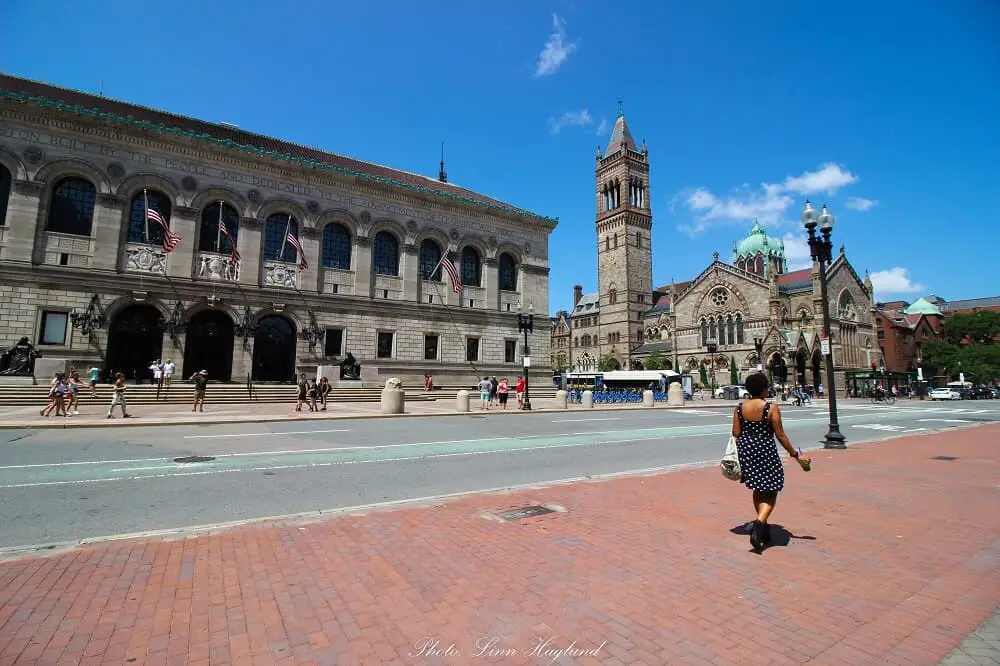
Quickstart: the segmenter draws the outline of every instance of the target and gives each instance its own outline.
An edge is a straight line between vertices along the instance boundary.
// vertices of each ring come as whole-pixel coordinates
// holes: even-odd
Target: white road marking
[[[933,422],[956,423],[971,423],[972,421],[964,419],[938,419],[918,419],[917,422]]]
[[[608,421],[614,421],[621,420],[621,417],[604,417],[602,418],[594,418],[572,419],[566,419],[556,420],[550,421],[553,423],[566,423],[575,422]]]
[[[253,433],[221,434],[211,435],[198,435],[184,436],[183,439],[201,439],[224,438],[250,437],[261,436],[277,436],[302,435],[324,433],[335,433],[350,432],[350,429],[331,429],[327,430],[317,430],[301,431],[279,432]]]

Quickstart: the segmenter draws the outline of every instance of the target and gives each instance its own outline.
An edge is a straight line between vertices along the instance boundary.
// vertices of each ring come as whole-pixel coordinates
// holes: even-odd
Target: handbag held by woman
[[[741,481],[741,469],[738,456],[736,437],[730,436],[725,452],[720,463],[721,473],[728,479],[735,481]]]

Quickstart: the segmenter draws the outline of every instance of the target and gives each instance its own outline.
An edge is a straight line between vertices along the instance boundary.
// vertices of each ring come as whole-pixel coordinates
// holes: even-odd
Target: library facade
[[[476,376],[519,373],[522,357],[516,312],[521,307],[548,312],[548,241],[557,222],[451,184],[442,169],[437,179],[400,171],[214,124],[9,76],[0,76],[0,344],[5,350],[26,336],[45,360],[44,366],[102,367],[105,375],[122,371],[128,379],[144,379],[153,360],[172,360],[184,377],[205,369],[215,381],[289,382],[299,373],[351,360],[363,380],[380,381],[393,376],[415,383],[428,373],[445,382],[472,382]],[[549,333],[540,325],[528,341],[535,358],[549,360]],[[461,281],[448,277],[451,264]]]

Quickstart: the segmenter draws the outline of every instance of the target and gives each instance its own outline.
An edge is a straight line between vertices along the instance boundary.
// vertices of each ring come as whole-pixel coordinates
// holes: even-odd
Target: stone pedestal
[[[655,403],[654,399],[654,395],[653,391],[647,390],[642,391],[642,405],[645,407],[653,407]]]
[[[321,379],[321,378],[325,377],[332,383],[340,380],[340,365],[318,365],[316,371],[316,377]]]
[[[470,412],[470,395],[468,390],[459,390],[456,395],[456,412]]]
[[[560,390],[556,392],[555,403],[555,407],[558,409],[567,409],[567,392],[564,390]]]
[[[35,359],[34,372],[35,375],[40,381],[47,382],[57,373],[63,373],[67,372],[69,365],[69,361],[64,358],[48,358],[43,357]]]
[[[397,378],[391,378],[386,381],[386,385],[381,394],[381,412],[385,414],[400,414],[404,413],[405,399],[405,393],[402,388],[402,382]]]
[[[593,408],[593,392],[589,390],[585,390],[582,395],[581,404],[582,408],[587,409]]]
[[[668,406],[673,407],[683,407],[685,403],[683,386],[678,382],[672,382],[668,389]]]

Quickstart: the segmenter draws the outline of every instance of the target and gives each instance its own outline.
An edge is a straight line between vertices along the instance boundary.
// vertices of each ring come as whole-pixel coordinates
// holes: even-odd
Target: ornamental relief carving
[[[724,312],[742,312],[745,317],[752,316],[748,301],[732,282],[725,280],[720,280],[705,289],[698,299],[696,303],[691,321],[696,322],[705,314]]]

